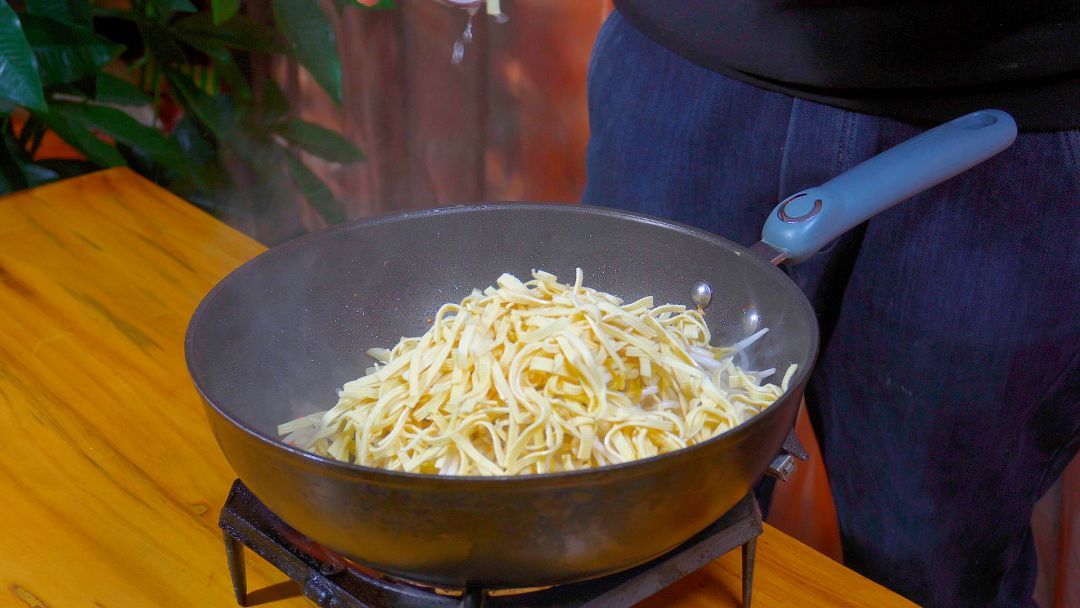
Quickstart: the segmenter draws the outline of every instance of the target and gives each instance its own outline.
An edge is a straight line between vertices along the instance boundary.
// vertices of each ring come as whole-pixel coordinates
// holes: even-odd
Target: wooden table
[[[263,250],[262,246],[127,170],[117,169],[60,182],[0,199],[0,605],[40,607],[235,606],[216,518],[234,475],[216,445],[186,371],[182,343],[187,321],[198,301],[226,273]],[[911,604],[768,526],[759,542],[754,605],[897,606]],[[735,551],[647,601],[648,606],[726,606],[739,604],[739,558]],[[309,606],[282,574],[247,551],[249,582],[256,603],[273,606]]]

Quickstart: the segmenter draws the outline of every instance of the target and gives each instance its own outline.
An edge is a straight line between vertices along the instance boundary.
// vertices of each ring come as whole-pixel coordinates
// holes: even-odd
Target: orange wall
[[[466,201],[527,199],[566,202],[577,201],[584,182],[584,157],[588,136],[585,85],[587,63],[595,34],[610,8],[608,0],[504,0],[503,9],[511,18],[503,25],[480,13],[474,20],[474,37],[460,65],[450,64],[453,43],[461,36],[468,18],[464,12],[427,0],[399,0],[396,11],[346,11],[336,25],[343,56],[345,100],[340,108],[333,105],[304,72],[281,64],[278,75],[294,82],[303,117],[343,131],[363,148],[370,161],[358,167],[321,166],[320,172],[347,203],[350,217]]]

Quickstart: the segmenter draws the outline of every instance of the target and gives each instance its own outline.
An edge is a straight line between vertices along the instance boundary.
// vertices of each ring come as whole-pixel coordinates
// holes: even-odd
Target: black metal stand
[[[405,608],[507,608],[526,606],[533,608],[618,608],[634,605],[733,549],[742,547],[743,607],[750,608],[757,536],[762,532],[761,513],[752,495],[748,495],[716,522],[677,548],[643,565],[597,579],[515,594],[492,594],[482,589],[469,588],[454,596],[438,593],[431,589],[388,578],[353,567],[296,532],[265,507],[238,479],[233,485],[220,516],[229,568],[238,604],[246,605],[247,589],[242,547],[247,547],[302,585],[304,595],[323,608],[380,608],[386,606]]]

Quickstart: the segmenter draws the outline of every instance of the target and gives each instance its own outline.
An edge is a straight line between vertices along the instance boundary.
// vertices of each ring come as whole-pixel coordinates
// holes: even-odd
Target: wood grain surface
[[[0,606],[115,608],[133,606],[234,606],[216,515],[234,476],[215,443],[184,365],[183,338],[188,318],[203,295],[229,271],[263,250],[262,246],[125,169],[114,169],[0,198],[0,558]],[[901,606],[910,603],[769,527],[759,543],[755,606]],[[737,606],[739,559],[733,552],[644,603],[648,606]],[[310,606],[284,576],[248,552],[248,572],[253,604],[271,606]]]

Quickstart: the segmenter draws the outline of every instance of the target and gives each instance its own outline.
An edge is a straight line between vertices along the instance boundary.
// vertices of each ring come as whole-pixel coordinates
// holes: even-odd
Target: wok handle
[[[762,231],[762,241],[785,252],[788,260],[794,263],[804,261],[847,230],[900,202],[963,172],[1006,149],[1016,139],[1017,127],[1011,116],[1003,111],[989,109],[971,113],[938,126],[877,155],[821,185],[792,195],[777,205],[767,219]]]

